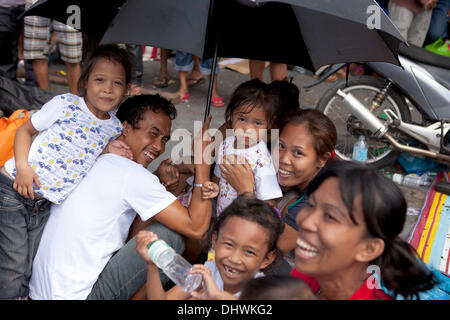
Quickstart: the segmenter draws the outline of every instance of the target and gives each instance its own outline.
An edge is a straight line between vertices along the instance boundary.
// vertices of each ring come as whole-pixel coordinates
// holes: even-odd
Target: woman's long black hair
[[[405,241],[398,237],[405,223],[407,207],[406,201],[400,189],[391,181],[367,166],[348,161],[333,160],[314,178],[308,187],[307,194],[308,196],[322,184],[328,177],[336,177],[339,181],[339,188],[342,200],[345,204],[353,223],[357,224],[352,211],[355,199],[360,193],[362,197],[362,209],[367,231],[369,237],[381,238],[385,244],[384,253],[369,264],[380,266],[382,284],[388,289],[407,298],[418,297],[419,292],[431,289],[436,283],[434,275],[417,256],[414,249]]]

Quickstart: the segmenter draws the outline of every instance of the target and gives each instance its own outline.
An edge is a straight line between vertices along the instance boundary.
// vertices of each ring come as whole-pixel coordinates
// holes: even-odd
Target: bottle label
[[[367,156],[368,150],[367,148],[362,148],[358,146],[355,146],[353,152],[353,154],[352,159],[358,161],[365,161],[367,160]]]
[[[393,182],[397,184],[402,184],[403,180],[403,176],[400,174],[395,173],[392,177]]]
[[[171,248],[164,240],[158,240],[151,242],[147,247],[148,249],[147,254],[150,259],[156,264],[157,264],[157,260],[161,253],[162,253],[168,249],[172,249]]]

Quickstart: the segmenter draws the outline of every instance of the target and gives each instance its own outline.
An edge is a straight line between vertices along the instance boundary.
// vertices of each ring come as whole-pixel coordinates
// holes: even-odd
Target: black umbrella
[[[23,15],[43,15],[65,23],[70,15],[60,9],[65,5],[79,5],[81,14],[81,28],[82,32],[98,34],[106,30],[101,43],[122,43],[145,44],[192,53],[204,59],[213,57],[215,63],[218,57],[234,57],[281,62],[314,70],[323,65],[339,63],[377,61],[389,62],[400,65],[397,55],[399,45],[404,40],[392,22],[374,0],[286,0],[254,2],[250,0],[130,0],[123,2],[95,1],[97,8],[101,4],[108,8],[108,14],[102,15],[102,11],[90,12],[93,5],[85,0],[40,0]],[[209,114],[214,72],[209,87],[205,117]],[[368,24],[374,13],[376,20],[375,29],[369,29]],[[114,11],[118,12],[111,23],[111,17]],[[51,6],[58,2],[58,8]]]
[[[19,18],[26,16],[40,16],[47,17],[60,22],[73,26],[87,34],[94,39],[100,39],[104,34],[119,11],[121,7],[126,0],[54,0],[39,0],[27,9]],[[80,22],[80,26],[72,25],[78,21]],[[77,5],[77,8],[72,7]]]

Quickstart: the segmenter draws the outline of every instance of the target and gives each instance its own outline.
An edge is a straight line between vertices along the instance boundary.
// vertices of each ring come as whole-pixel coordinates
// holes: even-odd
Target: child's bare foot
[[[175,93],[175,97],[176,95],[178,101],[177,102],[173,102],[173,103],[184,102],[188,99],[190,95],[189,94],[187,91],[178,91]]]
[[[128,95],[131,96],[137,95],[141,94],[141,89],[143,89],[139,86],[135,84],[132,84],[129,89],[128,91]]]

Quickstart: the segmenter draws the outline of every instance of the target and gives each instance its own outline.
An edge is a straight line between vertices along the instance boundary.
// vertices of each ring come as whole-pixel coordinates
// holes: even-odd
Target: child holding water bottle
[[[253,197],[241,195],[227,207],[215,222],[211,232],[211,237],[215,254],[215,261],[207,261],[204,265],[198,264],[193,266],[191,273],[201,274],[203,278],[203,286],[193,292],[184,292],[180,287],[176,286],[165,292],[161,284],[158,269],[151,259],[147,255],[149,244],[158,239],[157,235],[148,231],[140,231],[137,236],[136,249],[146,262],[148,271],[146,288],[147,300],[180,300],[192,298],[204,298],[213,299],[219,297],[239,297],[241,291],[248,280],[265,275],[260,271],[266,271],[279,256],[280,252],[277,247],[277,241],[284,228],[284,224],[274,209],[266,203]]]

